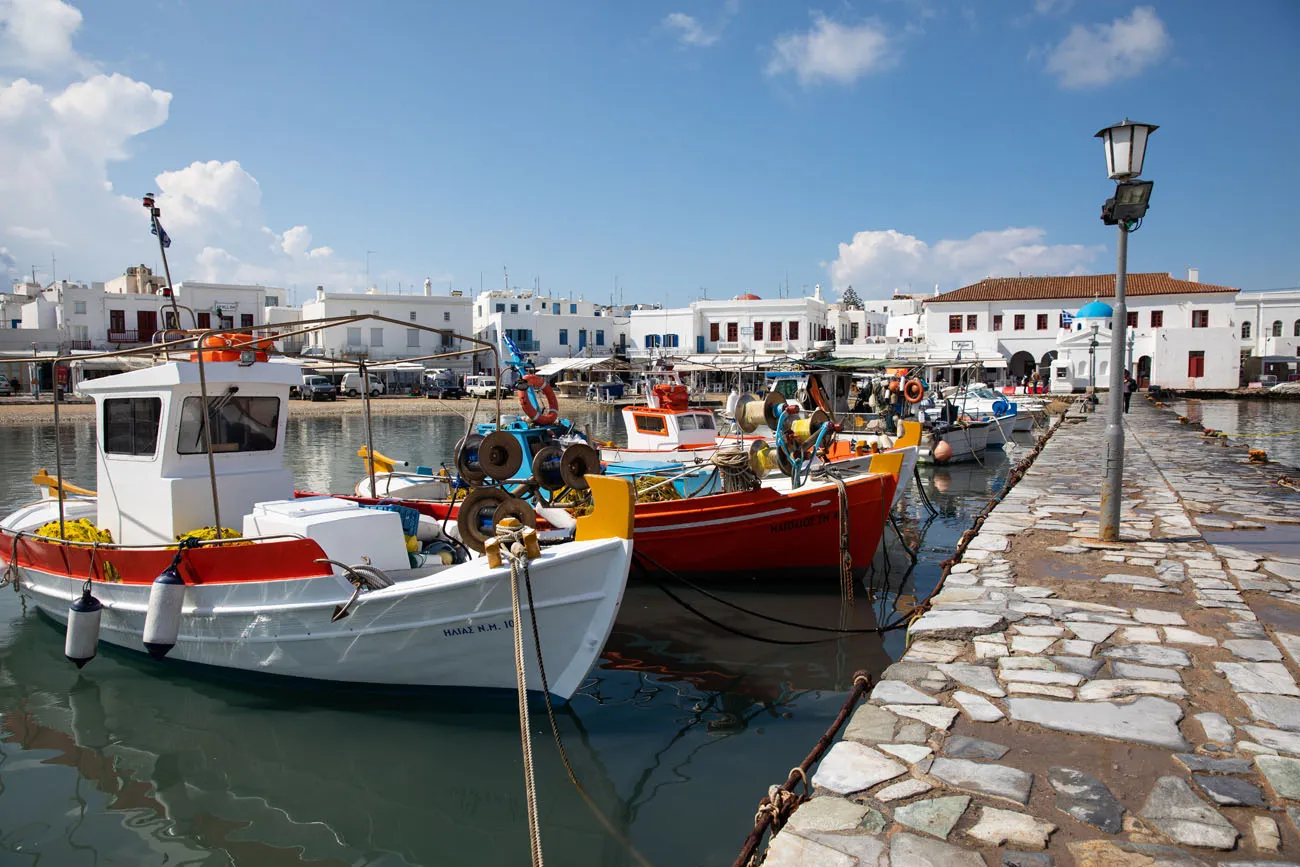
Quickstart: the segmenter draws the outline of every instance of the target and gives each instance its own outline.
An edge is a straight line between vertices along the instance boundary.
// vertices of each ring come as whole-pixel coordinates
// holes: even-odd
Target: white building
[[[1236,314],[1240,344],[1243,357],[1289,357],[1293,359],[1300,354],[1300,289],[1242,292],[1236,297]]]
[[[372,321],[311,332],[307,345],[312,353],[327,358],[380,361],[431,355],[469,347],[451,337],[450,332],[465,335],[472,334],[472,300],[458,292],[445,296],[434,296],[427,280],[424,294],[385,294],[373,289],[363,292],[326,293],[322,286],[317,286],[315,298],[302,305],[303,321],[362,315],[375,315],[398,321],[402,324]],[[426,367],[442,367],[463,371],[472,370],[472,356],[463,355],[426,363]],[[437,334],[415,328],[410,325],[449,331]]]
[[[700,355],[778,357],[788,355],[802,355],[814,349],[816,343],[835,339],[828,322],[828,307],[818,287],[814,297],[767,299],[748,293],[726,300],[698,300],[683,308],[647,309],[632,311],[628,328],[628,352],[630,356],[644,358]]]
[[[473,305],[474,335],[482,340],[497,343],[505,361],[505,349],[500,337],[508,335],[527,359],[539,365],[549,359],[580,356],[589,357],[609,355],[626,342],[626,319],[616,319],[609,309],[582,298],[576,300],[539,295],[531,291],[489,290],[479,294]],[[477,368],[483,372],[493,373],[491,360],[483,356]]]
[[[1061,277],[992,278],[925,300],[923,317],[929,353],[953,351],[1005,359],[1007,377],[1014,381],[1037,372],[1042,379],[1066,378],[1079,385],[1078,369],[1054,364],[1063,341],[1079,330],[1072,321],[1074,312],[1092,300],[1114,297],[1114,274]],[[1128,274],[1126,295],[1130,344],[1126,349],[1126,365],[1142,383],[1171,388],[1237,388],[1241,360],[1237,351],[1236,288],[1200,283],[1198,279],[1180,280],[1163,273]],[[1103,384],[1109,377],[1097,374]]]

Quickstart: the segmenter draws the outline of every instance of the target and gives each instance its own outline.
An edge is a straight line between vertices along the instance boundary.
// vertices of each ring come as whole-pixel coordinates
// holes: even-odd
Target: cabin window
[[[280,398],[270,396],[252,397],[236,396],[229,393],[208,400],[212,448],[214,452],[268,451],[275,448],[277,440]],[[199,397],[188,397],[183,402],[179,429],[178,450],[179,454],[201,454],[205,452],[202,415]]]
[[[659,435],[666,435],[666,422],[664,418],[656,415],[642,414],[634,414],[635,425],[637,432]]]
[[[156,449],[162,402],[160,398],[110,398],[103,402],[103,449],[106,454],[141,456],[154,456]]]
[[[682,431],[699,430],[716,430],[715,424],[712,415],[704,414],[696,414],[692,413],[678,416],[679,427]]]

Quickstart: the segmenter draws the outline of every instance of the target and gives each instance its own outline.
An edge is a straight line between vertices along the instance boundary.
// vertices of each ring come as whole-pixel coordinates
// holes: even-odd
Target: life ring
[[[519,399],[522,410],[532,423],[539,426],[553,425],[558,419],[558,401],[552,386],[536,374],[527,374],[522,381],[524,385],[519,391]],[[543,409],[537,395],[538,391],[545,399],[547,407]]]
[[[924,397],[924,388],[919,380],[913,379],[909,379],[903,388],[903,394],[908,403],[915,404],[920,402]]]

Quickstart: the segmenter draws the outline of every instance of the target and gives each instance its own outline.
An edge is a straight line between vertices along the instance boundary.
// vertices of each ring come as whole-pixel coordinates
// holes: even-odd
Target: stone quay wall
[[[1278,468],[1248,464],[1242,450],[1222,448],[1140,399],[1126,418],[1126,467],[1120,543],[1097,542],[1097,515],[1104,464],[1104,410],[1062,423],[1021,481],[994,508],[926,612],[911,628],[909,650],[884,673],[811,777],[815,793],[770,840],[765,867],[970,867],[1078,865],[1085,867],[1177,867],[1300,859],[1300,555],[1300,494],[1276,483]]]

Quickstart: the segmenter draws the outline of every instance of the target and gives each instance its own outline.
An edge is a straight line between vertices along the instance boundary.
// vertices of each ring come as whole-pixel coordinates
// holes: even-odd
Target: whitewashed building
[[[1241,292],[1235,302],[1240,346],[1243,357],[1284,357],[1295,359],[1300,353],[1300,289]]]
[[[529,361],[539,365],[547,359],[607,356],[626,343],[626,320],[611,315],[611,310],[581,297],[576,300],[536,294],[530,291],[488,290],[479,294],[473,301],[474,335],[480,339],[496,343],[505,359],[505,350],[502,336],[508,336]],[[485,373],[494,373],[490,359],[483,357],[478,368]]]
[[[312,332],[307,343],[308,351],[321,357],[354,360],[363,358],[377,362],[435,354],[465,347],[448,335],[431,333],[410,326],[416,325],[468,335],[472,333],[472,300],[458,292],[448,295],[434,295],[426,281],[425,294],[390,294],[371,289],[363,293],[353,292],[327,293],[322,286],[317,286],[315,298],[302,304],[303,321],[360,315],[375,315],[398,321],[402,324],[369,321]],[[473,369],[471,356],[466,355],[427,363],[428,367],[443,367],[464,372]]]
[[[1114,274],[1084,276],[992,278],[925,300],[923,317],[929,352],[959,349],[983,357],[996,355],[1005,360],[1007,378],[1014,381],[1037,372],[1042,380],[1070,379],[1075,387],[1079,384],[1078,370],[1054,363],[1060,353],[1060,341],[1074,330],[1073,315],[1090,300],[1114,298]],[[1170,388],[1224,389],[1238,386],[1240,362],[1237,333],[1236,288],[1177,279],[1166,273],[1128,274],[1126,295],[1130,344],[1126,348],[1126,366],[1144,383]]]
[[[727,300],[698,300],[683,308],[642,309],[630,312],[628,330],[628,355],[641,358],[705,356],[752,357],[775,357],[804,354],[814,349],[816,343],[835,339],[829,323],[829,308],[818,287],[814,297],[765,299],[748,292]]]

